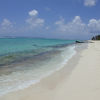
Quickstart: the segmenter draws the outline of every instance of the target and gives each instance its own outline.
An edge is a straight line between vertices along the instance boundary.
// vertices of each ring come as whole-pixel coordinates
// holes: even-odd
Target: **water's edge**
[[[18,72],[17,75],[16,72],[14,72],[9,76],[6,75],[3,78],[0,78],[0,80],[1,82],[6,82],[7,81],[7,86],[9,85],[11,85],[11,87],[6,87],[6,85],[5,86],[4,85],[1,85],[1,86],[4,86],[2,89],[0,89],[0,96],[4,95],[10,92],[17,91],[21,89],[27,88],[32,85],[40,82],[43,79],[62,69],[62,68],[65,67],[66,64],[70,59],[73,58],[73,56],[77,55],[77,52],[78,52],[84,49],[83,48],[86,48],[86,46],[85,47],[79,44],[71,44],[71,45],[67,46],[67,49],[64,50],[64,52],[61,54],[62,55],[54,56],[55,59],[57,59],[57,61],[55,61],[52,63],[53,60],[55,60],[53,59],[53,60],[50,60],[50,58],[48,58],[48,53],[42,54],[45,55],[47,58],[46,58],[47,60],[45,61],[44,57],[40,58],[40,56],[38,57],[37,55],[35,59],[38,59],[39,58],[40,60],[42,60],[46,62],[47,61],[47,65],[45,65],[45,67],[41,67],[39,69],[35,69],[32,67],[32,69],[31,69],[31,66],[32,66],[32,60],[33,60],[33,58],[32,59],[30,59],[28,61],[26,60],[26,61],[24,61],[25,64],[23,66],[27,66],[27,63],[31,63],[30,66],[28,65],[31,70],[30,70],[27,67],[25,67],[26,69],[25,71],[23,71],[23,67],[22,68],[20,72]],[[50,55],[54,55],[55,53],[59,54],[59,52],[54,52],[52,53],[52,52],[50,52]],[[16,65],[17,66],[21,67],[22,66],[21,64],[17,65],[16,63],[15,65],[12,65],[15,66]],[[37,76],[38,72],[40,72],[40,75],[41,77],[38,77],[38,75]],[[21,77],[19,78],[21,81],[18,82],[18,80],[16,78]],[[15,70],[19,70],[18,67],[15,67]],[[62,63],[59,65],[59,63],[57,62],[62,61]],[[61,57],[61,58],[64,58],[62,60],[57,58],[59,58]],[[44,72],[42,72],[41,70],[45,71],[45,75],[44,75]],[[24,79],[24,77],[26,77],[26,81],[22,79]],[[41,63],[40,63],[40,66],[44,66],[44,62],[43,65],[41,65]],[[35,72],[37,72],[37,74],[32,71],[35,70]],[[48,68],[46,66],[50,66]],[[32,79],[32,77],[36,77]],[[18,82],[17,84],[15,84],[16,82]],[[41,69],[44,68],[45,70]],[[29,73],[26,72],[29,71]],[[12,85],[15,84],[15,86]],[[50,60],[50,62],[48,62]],[[55,65],[54,67],[53,65]],[[48,70],[50,71],[48,72]],[[13,83],[14,81],[15,83]],[[68,48],[68,51],[67,51]],[[53,70],[53,69],[55,69]],[[32,73],[30,74],[30,73]],[[34,76],[34,75],[36,75]],[[12,76],[14,76],[12,77]],[[25,76],[23,77],[23,76]],[[12,80],[14,80],[12,81]],[[67,56],[66,55],[67,55]],[[62,60],[63,60],[63,61]],[[25,62],[26,62],[26,63]],[[34,64],[34,63],[33,63]],[[12,67],[12,66],[11,66]],[[40,69],[40,70],[39,70]],[[26,75],[26,76],[25,75]],[[33,76],[32,75],[33,75]],[[2,84],[2,83],[1,83]]]

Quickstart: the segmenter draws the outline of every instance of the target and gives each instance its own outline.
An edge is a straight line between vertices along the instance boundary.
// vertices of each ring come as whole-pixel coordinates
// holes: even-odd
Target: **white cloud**
[[[2,28],[5,28],[3,29],[8,28],[14,27],[13,26],[13,24],[7,19],[3,19],[2,23],[1,24]]]
[[[86,34],[87,32],[86,24],[83,23],[80,17],[81,16],[75,16],[75,17],[71,22],[65,23],[65,20],[63,18],[58,21],[55,23],[57,27],[57,31],[63,33],[71,34],[75,35],[76,34]]]
[[[94,19],[90,19],[88,23],[86,24],[81,20],[80,16],[75,16],[73,20],[72,21],[67,23],[65,22],[64,18],[62,18],[59,20],[55,22],[56,28],[56,33],[64,34],[65,36],[69,35],[74,36],[81,36],[82,38],[82,36],[86,38],[86,35],[88,37],[93,35],[94,34],[100,34],[100,19],[98,20]]]
[[[48,25],[44,25],[44,21],[45,23],[44,19],[43,19],[39,17],[38,16],[38,10],[36,15],[36,13],[32,14],[34,13],[29,14],[29,18],[27,19],[26,20],[26,24],[27,22],[26,26],[22,25],[24,26],[18,27],[18,26],[15,28],[13,23],[9,20],[7,19],[3,19],[3,20],[0,25],[0,34],[7,33],[14,33],[15,31],[16,35],[18,33],[25,33],[25,31],[27,35],[27,32],[36,33],[36,32],[38,33],[42,32],[40,33],[45,32],[43,33],[49,32],[47,33],[47,37],[49,36],[53,37],[53,36],[57,37],[62,38],[69,36],[74,38],[74,39],[78,37],[81,38],[79,37],[83,38],[83,37],[85,38],[91,36],[95,33],[100,33],[100,18],[99,20],[95,19],[90,19],[87,24],[83,22],[81,18],[79,17],[81,16],[76,16],[71,20],[73,21],[68,22],[67,23],[63,17],[60,18],[60,19],[50,26]]]
[[[0,25],[0,33],[9,33],[13,31],[13,23],[9,20],[7,19],[3,19],[2,23]]]
[[[65,32],[63,31],[66,31],[67,27],[67,25],[65,23],[64,19],[62,17],[61,19],[55,22],[55,26],[56,24],[58,26],[57,30]]]
[[[90,19],[92,20],[89,20],[88,27],[91,33],[100,33],[100,19],[98,20],[94,19]]]
[[[95,6],[97,2],[97,0],[84,0],[84,5],[87,6]]]
[[[37,16],[38,15],[38,11],[34,9],[34,10],[29,11],[29,15],[32,16]]]
[[[29,11],[29,17],[30,18],[26,19],[26,23],[28,24],[31,29],[33,29],[37,27],[38,28],[44,25],[44,19],[38,17],[38,11],[36,10],[31,10],[33,11]]]
[[[25,21],[31,26],[29,27],[33,28],[43,26],[44,22],[44,20],[39,18],[30,18]]]

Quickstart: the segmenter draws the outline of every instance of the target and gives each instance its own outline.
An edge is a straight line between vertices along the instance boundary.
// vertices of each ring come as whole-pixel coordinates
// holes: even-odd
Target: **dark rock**
[[[79,41],[74,41],[77,43],[83,43],[85,42]]]

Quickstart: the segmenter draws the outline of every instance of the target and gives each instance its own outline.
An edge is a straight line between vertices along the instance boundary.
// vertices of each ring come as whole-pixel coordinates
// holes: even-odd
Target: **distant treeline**
[[[96,35],[98,36],[94,36],[93,35],[92,40],[100,40],[100,35]]]

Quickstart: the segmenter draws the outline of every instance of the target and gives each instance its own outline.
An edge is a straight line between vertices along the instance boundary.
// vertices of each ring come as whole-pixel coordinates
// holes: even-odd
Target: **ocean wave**
[[[21,62],[20,64],[16,64],[13,66],[9,68],[10,67],[4,68],[4,72],[2,69],[2,75],[0,75],[0,95],[3,95],[9,92],[17,91],[17,90],[21,89],[26,88],[31,85],[34,84],[35,84],[45,77],[48,77],[46,76],[50,75],[56,71],[57,71],[64,67],[64,66],[70,58],[74,55],[75,55],[76,51],[75,50],[75,45],[70,45],[72,46],[63,47],[65,48],[60,48],[57,50],[52,51],[50,52],[46,52],[36,56],[35,56],[34,60],[33,58],[28,60],[23,63]],[[8,74],[4,74],[6,73],[8,72]]]

